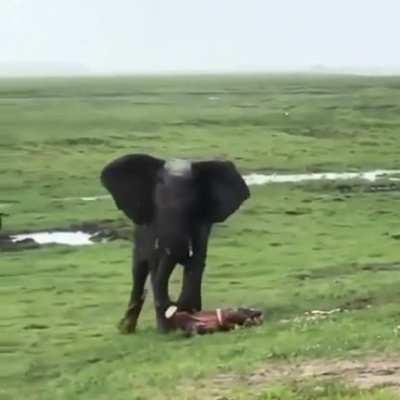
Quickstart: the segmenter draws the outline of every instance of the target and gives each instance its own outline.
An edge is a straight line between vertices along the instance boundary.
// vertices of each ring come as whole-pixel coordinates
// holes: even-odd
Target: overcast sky
[[[67,66],[95,73],[153,72],[164,71],[226,71],[267,70],[285,68],[304,68],[318,64],[333,67],[369,67],[376,66],[388,68],[400,67],[400,0],[104,0],[0,0],[0,65]]]

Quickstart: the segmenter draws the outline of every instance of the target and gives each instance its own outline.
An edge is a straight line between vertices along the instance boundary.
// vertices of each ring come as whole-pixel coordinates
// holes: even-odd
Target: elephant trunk
[[[157,222],[157,237],[155,247],[162,249],[168,254],[176,258],[178,262],[185,262],[192,254],[192,249],[191,230],[187,223],[183,223],[178,218],[174,218],[171,215],[166,218],[160,218]]]

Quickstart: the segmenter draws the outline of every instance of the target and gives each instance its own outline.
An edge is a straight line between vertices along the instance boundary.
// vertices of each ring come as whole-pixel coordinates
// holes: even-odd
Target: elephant
[[[150,274],[153,293],[157,327],[160,332],[165,333],[172,329],[165,313],[173,303],[180,311],[193,313],[202,309],[201,285],[206,261],[209,235],[213,224],[225,221],[250,195],[249,189],[233,163],[229,161],[192,161],[180,159],[163,160],[146,154],[129,154],[113,160],[105,166],[101,172],[101,183],[110,193],[116,205],[135,225],[132,265],[133,283],[127,310],[119,324],[119,328],[122,333],[131,333],[135,331],[137,323],[145,298],[145,282]],[[175,303],[171,301],[168,291],[169,278],[177,263],[184,267],[181,294]]]

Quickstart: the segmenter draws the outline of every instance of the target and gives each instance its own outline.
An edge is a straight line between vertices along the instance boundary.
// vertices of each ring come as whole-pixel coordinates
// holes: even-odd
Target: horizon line
[[[69,73],[65,71],[61,72],[52,72],[12,73],[0,73],[0,79],[13,79],[36,78],[40,79],[53,78],[98,78],[129,77],[142,76],[146,77],[169,76],[231,76],[236,75],[240,76],[259,75],[329,75],[379,77],[400,76],[400,67],[391,68],[375,67],[366,67],[362,68],[356,67],[330,67],[320,66],[322,67],[269,69],[228,70],[171,70],[149,71],[120,71],[100,72],[86,71]]]

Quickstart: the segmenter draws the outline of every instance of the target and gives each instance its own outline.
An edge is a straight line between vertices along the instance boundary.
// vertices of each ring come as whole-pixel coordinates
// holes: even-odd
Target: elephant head
[[[189,209],[194,218],[204,222],[213,223],[222,222],[235,212],[250,195],[248,187],[232,162],[226,161],[208,161],[192,162],[181,160],[175,160],[165,161],[145,154],[130,154],[117,159],[106,165],[101,174],[101,180],[106,189],[110,192],[117,206],[121,210],[137,225],[151,224],[160,214],[160,209],[177,209],[181,213]]]

